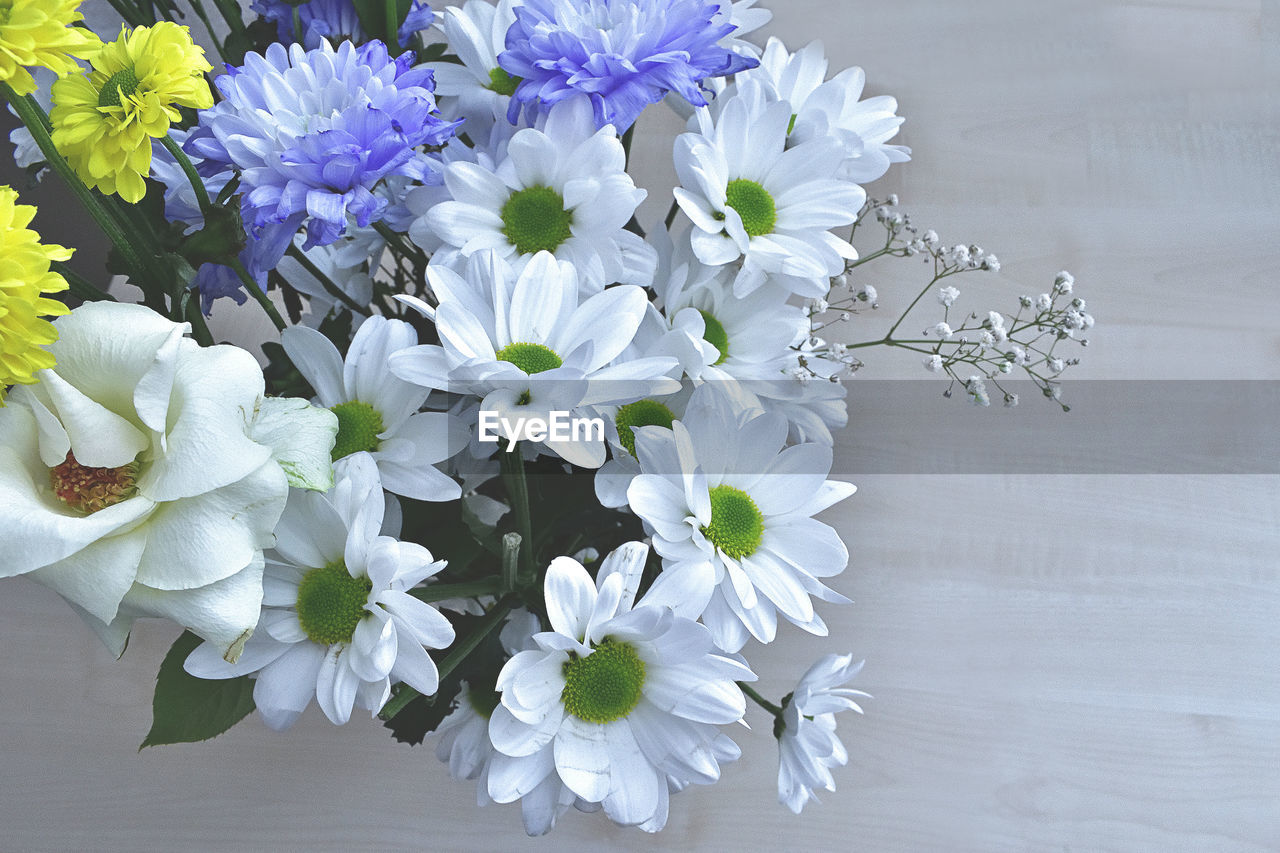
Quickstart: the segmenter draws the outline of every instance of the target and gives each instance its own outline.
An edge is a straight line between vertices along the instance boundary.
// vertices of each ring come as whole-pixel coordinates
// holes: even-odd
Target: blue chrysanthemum
[[[383,217],[388,200],[373,191],[381,181],[398,176],[430,184],[441,182],[439,161],[418,150],[422,146],[442,146],[453,134],[458,123],[445,122],[436,114],[431,71],[411,68],[412,53],[393,60],[382,42],[374,41],[358,48],[348,41],[334,49],[325,41],[315,50],[273,44],[264,55],[246,54],[244,67],[232,68],[215,82],[224,100],[203,113],[185,148],[203,161],[198,167],[209,176],[229,168],[240,172],[244,223],[257,242],[250,272],[256,275],[276,265],[300,227],[306,229],[306,247],[330,244],[346,231],[349,220],[362,228]]]
[[[731,74],[758,65],[757,60],[733,53],[717,43],[736,28],[725,20],[716,21],[720,4],[714,0],[529,0],[515,9],[516,21],[507,32],[506,49],[498,58],[500,67],[519,81],[507,117],[515,124],[523,105],[541,104],[543,109],[572,95],[586,92],[593,102],[597,127],[612,123],[619,132],[627,130],[647,105],[661,100],[669,90],[676,92],[698,107],[707,104],[701,84],[706,78]]]
[[[323,39],[335,42],[348,39],[358,44],[368,40],[352,0],[312,0],[298,4],[292,4],[283,0],[254,0],[251,9],[267,20],[276,24],[279,40],[286,44],[299,42],[309,49],[318,47]],[[434,22],[434,14],[424,0],[414,0],[406,19],[399,28],[397,37],[401,45],[407,44],[415,32],[428,28]],[[297,20],[293,17],[297,8]]]

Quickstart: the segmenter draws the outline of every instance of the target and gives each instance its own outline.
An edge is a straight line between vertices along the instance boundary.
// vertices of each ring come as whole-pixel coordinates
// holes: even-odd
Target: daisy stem
[[[386,24],[386,32],[388,48],[398,50],[400,46],[398,38],[398,32],[400,21],[397,0],[385,0],[384,4]]]
[[[519,573],[519,557],[522,538],[520,534],[513,532],[508,532],[503,538],[502,574],[501,581],[502,593],[508,593],[513,591],[517,588]]]
[[[323,271],[318,268],[306,254],[291,243],[286,253],[300,264],[306,272],[314,277],[329,294],[352,310],[363,313],[366,309],[338,287]]]
[[[279,313],[273,302],[250,275],[237,256],[229,260],[228,265],[237,275],[246,289],[260,305],[276,327],[278,331],[283,331],[287,325]]]
[[[493,578],[488,578],[482,580],[454,583],[439,583],[413,589],[407,592],[420,601],[431,603],[456,598],[474,598],[486,595],[495,595],[499,593],[500,580]]]
[[[239,8],[235,0],[213,0],[215,6],[227,23],[230,30],[233,34],[245,34],[246,28]]]
[[[440,663],[438,669],[439,682],[443,682],[461,662],[478,647],[493,630],[502,623],[514,605],[512,601],[504,599],[496,604],[485,616],[473,632],[457,641],[450,652]],[[379,713],[379,717],[384,720],[391,720],[412,701],[422,694],[407,685],[401,684],[399,691],[385,704]]]
[[[228,58],[224,50],[223,46],[219,41],[211,21],[203,5],[202,0],[190,0],[190,5],[197,16],[201,21],[209,36],[220,58],[225,62]]]
[[[49,165],[63,180],[133,270],[140,275],[144,275],[148,268],[145,260],[127,234],[127,230],[110,212],[99,197],[81,180],[72,167],[59,153],[50,135],[48,118],[41,107],[32,98],[19,96],[7,83],[0,81],[0,97],[4,98],[27,127]]]
[[[207,216],[212,207],[212,203],[202,179],[188,157],[167,132],[160,140],[163,146],[169,151],[188,179],[195,193],[201,214]]]
[[[678,213],[679,209],[678,201],[673,200],[664,221],[665,228],[669,231]]]
[[[748,684],[743,682],[738,682],[738,685],[747,696],[751,698],[754,702],[777,718],[783,714],[783,709],[779,706],[765,699]]]
[[[635,126],[634,124],[623,133],[621,141],[624,151],[625,156],[624,163],[624,167],[629,166],[633,139],[634,135]]]
[[[150,23],[143,15],[141,11],[136,8],[130,0],[109,0],[110,4],[122,18],[132,26],[136,26]]]
[[[511,452],[499,452],[502,478],[506,487],[521,538],[524,575],[531,579],[535,571],[532,550],[533,539],[527,479],[521,451],[518,446]]]

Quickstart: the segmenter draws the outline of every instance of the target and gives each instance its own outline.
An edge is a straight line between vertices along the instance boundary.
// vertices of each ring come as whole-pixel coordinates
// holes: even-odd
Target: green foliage
[[[170,649],[160,667],[153,702],[153,725],[139,748],[166,744],[204,741],[225,732],[254,710],[253,683],[247,676],[222,680],[203,680],[190,675],[183,669],[183,663],[190,653],[203,641],[191,632],[184,632]]]

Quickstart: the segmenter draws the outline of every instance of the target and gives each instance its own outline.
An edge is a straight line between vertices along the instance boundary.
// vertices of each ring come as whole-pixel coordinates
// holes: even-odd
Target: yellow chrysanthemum
[[[37,209],[33,206],[16,204],[17,194],[9,187],[0,185],[0,405],[3,405],[5,386],[13,384],[34,384],[34,372],[55,366],[55,357],[41,346],[58,340],[54,325],[41,317],[67,314],[70,310],[60,302],[45,298],[41,294],[67,290],[68,284],[60,274],[50,271],[50,261],[66,261],[74,251],[57,245],[39,243],[39,234],[27,228]]]
[[[153,138],[161,138],[168,134],[171,122],[180,120],[179,106],[201,109],[212,106],[213,96],[203,74],[211,69],[202,49],[193,42],[187,27],[162,21],[153,26],[124,30],[116,41],[107,44],[93,57],[90,75],[75,75],[61,78],[53,85],[52,138],[58,149],[85,182],[108,194],[115,193],[133,203],[145,196],[144,178],[150,171]]]
[[[78,9],[81,0],[0,0],[0,81],[8,83],[19,95],[35,92],[36,84],[27,67],[46,67],[61,75],[78,69],[77,63],[72,57],[88,58],[101,48],[101,42],[90,30],[70,26],[83,18]]]

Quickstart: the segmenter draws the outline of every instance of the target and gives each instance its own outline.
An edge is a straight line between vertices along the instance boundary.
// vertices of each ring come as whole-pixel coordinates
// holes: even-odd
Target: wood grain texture
[[[862,475],[847,439],[839,463],[861,490],[826,516],[851,545],[852,565],[834,584],[856,604],[824,610],[834,636],[821,640],[787,629],[771,647],[748,649],[766,694],[778,696],[818,654],[847,650],[869,659],[860,685],[875,695],[866,717],[841,720],[852,764],[837,776],[838,790],[797,818],[775,803],[776,750],[760,713],[738,737],[745,754],[718,785],[675,797],[669,828],[657,839],[612,827],[600,816],[569,814],[549,839],[525,840],[513,807],[474,808],[474,788],[451,782],[428,748],[405,748],[361,720],[336,730],[314,709],[286,736],[249,721],[213,743],[135,752],[147,726],[154,671],[176,631],[161,623],[141,623],[126,658],[115,663],[56,596],[21,578],[0,585],[0,850],[632,850],[1259,851],[1280,849],[1280,535],[1280,476]],[[795,48],[820,32],[837,67],[863,64],[872,94],[897,94],[915,158],[871,189],[899,193],[918,223],[952,241],[977,242],[1002,256],[1001,274],[959,284],[973,309],[1046,289],[1059,267],[1071,269],[1100,324],[1079,375],[1105,379],[1280,379],[1276,300],[1280,179],[1280,2],[1228,0],[902,2],[858,5],[831,0],[761,1],[776,11],[772,30]],[[655,108],[637,132],[653,215],[668,206],[670,136],[680,124]],[[917,271],[890,266],[875,278],[888,322]],[[868,376],[917,378],[918,362],[877,355]],[[248,343],[262,333],[250,306],[219,319]],[[1194,416],[1194,411],[1133,411],[1135,421]],[[957,400],[921,414],[942,418]]]

